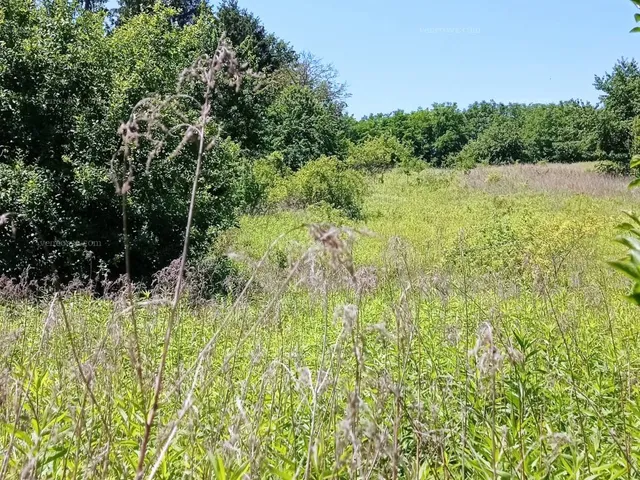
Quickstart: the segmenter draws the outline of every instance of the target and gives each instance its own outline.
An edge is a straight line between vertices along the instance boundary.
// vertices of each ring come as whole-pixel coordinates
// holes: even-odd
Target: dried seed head
[[[572,443],[571,437],[567,434],[562,432],[552,433],[545,437],[551,448],[550,456],[545,459],[546,466],[548,470],[551,466],[551,465],[561,453],[563,448],[568,445]]]
[[[378,280],[377,271],[375,267],[371,266],[369,267],[362,267],[357,270],[356,275],[356,283],[358,288],[361,293],[370,293],[374,292],[378,285]]]
[[[512,364],[517,365],[523,364],[525,360],[525,357],[523,353],[517,349],[511,346],[508,346],[506,351],[507,357]]]
[[[501,370],[502,365],[503,361],[503,357],[500,351],[494,346],[492,346],[483,353],[479,358],[477,362],[477,367],[481,374],[485,376],[492,376]]]
[[[380,338],[383,342],[391,342],[395,341],[395,337],[392,333],[388,331],[384,322],[379,323],[370,325],[368,328],[369,331],[377,332],[379,334]]]
[[[310,236],[330,255],[332,267],[336,270],[341,264],[346,269],[355,283],[356,276],[351,251],[351,245],[353,238],[353,232],[345,229],[341,229],[331,225],[315,224],[308,225]],[[341,238],[345,232],[348,239]]]
[[[334,315],[335,319],[341,319],[345,333],[349,334],[353,331],[358,314],[358,310],[357,306],[350,304],[336,307]]]
[[[454,325],[450,325],[446,327],[445,336],[447,342],[452,346],[458,346],[461,336],[460,330]]]
[[[469,352],[470,356],[475,356],[477,357],[481,350],[485,348],[489,348],[493,346],[493,331],[492,326],[487,322],[485,322],[480,325],[478,331],[476,343],[473,349]]]
[[[503,355],[494,344],[492,325],[486,322],[480,326],[475,347],[468,353],[472,356],[476,358],[476,365],[482,376],[493,376],[502,368],[503,360]]]
[[[314,390],[311,372],[308,367],[303,367],[298,370],[298,382],[301,387],[307,388],[311,391]]]

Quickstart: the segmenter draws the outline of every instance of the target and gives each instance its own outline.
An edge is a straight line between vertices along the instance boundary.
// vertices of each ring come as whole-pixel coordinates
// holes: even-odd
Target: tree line
[[[596,105],[574,99],[550,104],[505,104],[492,101],[477,102],[462,110],[455,104],[435,104],[431,109],[422,109],[409,113],[399,111],[388,114],[371,115],[352,125],[351,137],[354,142],[380,135],[392,135],[410,148],[414,156],[432,165],[471,168],[477,163],[494,164],[506,164],[518,162],[574,162],[599,161],[601,170],[612,173],[628,172],[629,161],[635,149],[634,145],[640,112],[640,68],[635,60],[620,59],[611,72],[595,77],[594,86],[600,93],[600,102]]]
[[[5,0],[0,7],[0,274],[12,278],[28,273],[29,277],[56,282],[113,278],[124,272],[122,199],[114,193],[114,154],[120,148],[118,130],[140,99],[174,92],[180,73],[202,54],[213,54],[223,34],[230,42],[243,68],[254,73],[238,85],[222,85],[214,93],[209,114],[220,141],[206,156],[192,228],[192,259],[212,258],[213,240],[247,211],[325,203],[357,218],[366,186],[363,173],[379,172],[397,166],[410,170],[425,166],[469,168],[479,163],[600,161],[607,172],[623,172],[635,148],[634,133],[640,123],[640,70],[635,60],[619,60],[612,72],[596,78],[595,85],[602,95],[598,106],[574,100],[557,104],[529,105],[480,102],[461,110],[456,104],[437,104],[428,109],[372,115],[358,121],[346,112],[348,93],[334,68],[306,52],[300,52],[264,27],[259,18],[230,0],[214,5],[188,0],[171,0],[163,4],[140,0],[121,0],[117,8],[107,11],[104,2],[93,0]],[[150,282],[154,274],[180,255],[196,150],[184,147],[175,158],[156,158],[152,168],[145,168],[151,146],[141,142],[131,154],[134,183],[126,201],[133,278]],[[217,278],[224,275],[224,262],[214,260],[207,275]]]

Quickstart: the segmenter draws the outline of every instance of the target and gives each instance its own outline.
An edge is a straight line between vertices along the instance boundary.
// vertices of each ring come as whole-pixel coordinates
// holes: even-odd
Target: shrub
[[[106,36],[104,15],[84,11],[77,2],[45,2],[37,6],[25,0],[10,0],[0,8],[0,124],[0,215],[10,212],[11,223],[0,227],[0,272],[15,278],[28,266],[32,277],[57,276],[61,281],[94,276],[97,263],[104,262],[115,278],[124,271],[121,200],[115,193],[108,162],[118,147],[116,130],[133,106],[152,91],[160,95],[174,91],[179,72],[204,51],[203,38],[216,39],[213,22],[203,16],[196,24],[180,29],[170,22],[174,11],[160,6],[125,22]],[[148,174],[144,170],[149,146],[142,141],[131,157],[135,164],[135,188],[127,198],[133,276],[135,280],[149,280],[152,274],[179,256],[181,252],[196,151],[189,144],[175,160],[156,162]],[[203,252],[209,241],[234,222],[238,207],[242,205],[244,162],[237,144],[226,140],[206,157],[194,222],[192,253]],[[227,117],[214,119],[227,131]],[[232,116],[243,118],[236,110]]]
[[[283,180],[287,176],[292,172],[285,163],[283,154],[280,152],[274,152],[269,155],[255,161],[251,167],[248,177],[245,182],[246,196],[246,202],[248,207],[255,208],[269,203],[269,195]]]
[[[402,165],[408,165],[413,159],[411,149],[395,137],[387,134],[383,134],[366,140],[359,144],[350,144],[347,163],[352,168],[370,173],[380,173],[395,166]]]
[[[527,162],[529,158],[527,154],[525,143],[521,135],[520,128],[518,124],[515,120],[501,117],[493,123],[475,140],[467,144],[457,156],[453,160],[454,164],[464,167],[469,167],[477,163],[481,163],[494,165],[509,164],[521,161]]]
[[[608,160],[603,160],[596,163],[595,167],[595,171],[599,173],[610,175],[629,175],[629,168],[622,163]]]
[[[294,171],[299,169],[307,162],[323,155],[343,155],[345,143],[343,139],[342,116],[333,105],[328,105],[320,100],[310,88],[296,86],[292,86],[284,89],[268,109],[266,134],[269,138],[268,143],[272,151],[279,151],[283,153],[286,164]]]
[[[17,160],[9,164],[0,164],[0,215],[9,212],[10,223],[0,226],[0,271],[14,278],[29,267],[34,278],[41,278],[52,274],[65,282],[75,277],[87,280],[93,277],[98,262],[104,262],[114,276],[124,270],[121,206],[107,168],[81,163],[69,157],[60,160],[62,171],[27,164]],[[127,201],[129,233],[134,276],[138,279],[149,280],[151,275],[179,256],[193,177],[191,155],[186,152],[174,160],[157,162],[146,175],[141,172]],[[242,159],[237,145],[230,141],[224,141],[206,156],[193,224],[192,253],[199,257],[219,232],[233,225],[239,209],[242,205]]]
[[[322,157],[316,160],[309,162],[297,172],[287,177],[285,181],[272,189],[270,197],[272,201],[298,207],[304,207],[317,204],[327,204],[334,208],[344,211],[348,216],[355,218],[360,216],[366,187],[364,177],[359,173],[349,168],[345,168],[344,164],[334,157]]]
[[[470,170],[474,168],[479,162],[478,153],[475,148],[474,144],[477,140],[474,140],[468,144],[456,155],[449,157],[449,166],[462,169],[463,170]]]

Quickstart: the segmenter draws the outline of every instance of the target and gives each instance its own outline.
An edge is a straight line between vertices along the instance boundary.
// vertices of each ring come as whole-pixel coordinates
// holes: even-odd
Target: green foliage
[[[359,173],[346,167],[344,163],[334,157],[320,157],[322,158],[308,162],[298,171],[276,183],[269,193],[269,201],[273,203],[282,204],[300,208],[318,204],[326,204],[336,209],[341,210],[351,217],[356,218],[360,216],[364,196],[366,188],[364,177]]]
[[[410,165],[413,158],[411,150],[405,145],[392,136],[387,134],[367,139],[359,144],[349,144],[347,164],[354,169],[364,171],[368,173],[379,173],[399,165]]]
[[[160,416],[173,435],[152,434],[145,474],[159,461],[155,479],[195,476],[203,478],[294,478],[309,468],[309,478],[393,478],[397,458],[397,478],[634,478],[640,451],[624,448],[640,427],[638,399],[626,375],[636,372],[640,357],[638,309],[621,298],[624,283],[604,262],[615,251],[609,236],[620,202],[629,197],[624,189],[613,199],[561,191],[493,193],[463,186],[464,174],[428,169],[413,177],[390,171],[384,183],[373,183],[365,202],[366,226],[374,235],[356,236],[365,223],[340,219],[353,227],[315,241],[299,226],[328,220],[315,209],[242,217],[239,229],[227,232],[232,250],[259,259],[282,233],[289,231],[259,268],[248,267],[254,281],[244,296],[224,297],[192,309],[187,299],[180,305],[178,326],[169,350]],[[149,393],[161,354],[158,342],[165,332],[168,309],[153,294],[136,309],[139,337],[116,301],[64,294],[65,316],[59,306],[0,301],[3,326],[0,360],[13,388],[4,388],[0,420],[0,440],[7,478],[61,478],[83,476],[110,479],[135,477],[138,441],[143,436]],[[139,387],[130,353],[133,337],[138,339],[143,357],[143,392]],[[356,278],[343,279],[352,260]],[[511,166],[500,169],[505,177],[522,166]],[[357,237],[352,249],[346,246],[349,233]],[[208,268],[219,264],[213,254]]]
[[[616,62],[611,72],[607,72],[602,76],[595,76],[594,85],[597,90],[601,92],[600,99],[605,108],[609,110],[616,115],[622,120],[629,120],[640,115],[640,68],[636,60],[622,58]]]
[[[235,47],[239,59],[255,72],[260,72],[262,76],[258,78],[249,77],[244,80],[238,92],[234,86],[219,89],[213,106],[214,116],[222,125],[224,133],[240,144],[244,151],[252,156],[261,155],[273,151],[269,144],[270,131],[265,120],[267,109],[288,83],[279,81],[278,74],[295,68],[297,56],[292,47],[272,33],[268,32],[256,16],[244,9],[240,8],[235,0],[222,1],[214,14],[213,26],[217,35],[224,33]],[[214,36],[204,46],[204,52],[212,53]]]
[[[357,143],[373,136],[384,134],[393,136],[412,148],[414,156],[436,166],[456,165],[470,167],[480,161],[505,163],[521,160],[533,162],[549,161],[554,162],[572,162],[591,161],[595,156],[598,143],[598,112],[593,106],[577,101],[570,101],[557,104],[538,105],[500,104],[493,102],[477,102],[460,112],[455,105],[437,104],[427,110],[420,109],[412,113],[396,112],[389,115],[377,115],[368,117],[350,126],[350,138]],[[609,120],[604,125],[611,126]]]
[[[491,102],[484,101],[471,104],[464,112],[466,124],[466,133],[470,141],[477,139],[493,122],[496,117],[504,114],[505,106],[492,101]]]
[[[273,152],[272,154],[254,161],[251,171],[250,178],[247,183],[249,187],[247,203],[255,209],[265,205],[269,205],[275,203],[269,199],[269,196],[274,194],[284,178],[291,174],[291,171],[285,163],[283,154],[279,152]]]
[[[609,262],[609,264],[624,274],[632,280],[633,284],[631,293],[626,297],[640,307],[640,220],[636,214],[632,212],[625,212],[630,221],[617,226],[622,232],[617,241],[627,248],[626,255],[622,258],[618,260]],[[631,163],[631,168],[634,169],[640,168],[640,156],[635,155]],[[640,180],[636,179],[630,183],[629,188],[637,188],[640,184]]]
[[[122,224],[118,214],[105,160],[112,153],[113,131],[109,137],[99,127],[89,133],[91,126],[100,124],[107,110],[111,79],[109,59],[112,46],[103,33],[104,16],[80,10],[74,5],[58,1],[35,8],[31,2],[13,0],[3,3],[0,24],[0,112],[0,163],[0,182],[4,186],[0,201],[0,212],[13,212],[14,228],[12,232],[0,226],[0,268],[6,275],[17,276],[29,265],[35,278],[56,273],[65,278],[68,274],[89,275],[99,256],[113,260],[118,234],[105,226]],[[103,255],[110,244],[110,256]]]
[[[294,85],[284,89],[267,111],[267,133],[270,150],[282,152],[286,165],[294,171],[299,169],[308,162],[323,155],[343,155],[345,147],[345,143],[341,131],[342,118],[335,108],[322,102],[310,88]]]
[[[282,81],[281,72],[296,68],[297,55],[286,43],[266,31],[258,19],[232,1],[224,2],[214,11],[203,4],[197,17],[182,21],[178,10],[140,2],[122,2],[118,20],[109,31],[104,13],[93,13],[70,1],[35,3],[23,0],[7,0],[0,9],[0,155],[0,181],[7,186],[0,198],[0,214],[12,213],[14,231],[7,224],[0,227],[0,270],[14,278],[29,265],[33,278],[53,275],[66,282],[73,277],[92,278],[99,263],[105,265],[115,277],[124,271],[121,205],[113,189],[109,160],[118,148],[117,129],[137,102],[151,94],[165,95],[174,91],[179,73],[201,54],[212,54],[222,30],[234,41],[239,60],[261,74],[260,78],[250,76],[241,86],[219,85],[210,112],[223,138],[229,138],[207,157],[196,213],[192,254],[199,256],[218,233],[234,224],[237,212],[264,194],[254,182],[248,159],[272,151],[270,144],[286,145],[285,153],[298,166],[310,158],[344,151],[342,113],[330,102],[322,102],[313,90]],[[187,147],[178,158],[155,164],[147,174],[145,164],[149,146],[142,143],[134,153],[135,191],[127,198],[134,279],[146,279],[180,255],[195,150]],[[298,138],[296,114],[304,116],[306,137]]]
[[[620,176],[629,174],[629,169],[624,164],[617,162],[608,160],[604,160],[596,163],[595,167],[595,171],[603,174],[615,176]]]
[[[290,45],[272,33],[268,32],[258,17],[247,10],[239,7],[237,0],[223,0],[215,12],[219,33],[224,32],[234,46],[238,49],[240,56],[250,63],[250,67],[259,72],[268,73],[293,65],[297,57],[295,52]]]
[[[612,266],[630,278],[633,283],[632,290],[627,298],[640,307],[640,220],[637,215],[632,212],[625,212],[630,221],[617,226],[623,233],[618,237],[617,241],[627,248],[626,255],[621,259],[609,262]],[[605,91],[608,95],[607,100],[614,103],[613,107],[621,107],[617,104],[618,96],[612,97],[614,93],[618,94],[614,84],[621,90],[635,89],[635,78],[640,76],[636,62],[619,64],[613,75],[609,75],[605,80],[599,80],[608,87]],[[632,158],[630,164],[631,169],[636,169],[640,167],[640,160],[638,143],[640,138],[640,117],[634,112],[634,118],[631,123],[632,135]],[[630,183],[629,188],[637,188],[640,184],[640,180],[636,179]],[[640,8],[640,0],[632,0],[634,4]],[[622,70],[630,71],[631,75],[622,74]],[[640,23],[640,15],[636,14],[635,19]],[[631,31],[637,33],[640,29],[636,27]]]
[[[640,8],[640,1],[638,0],[631,0],[631,1],[636,7]],[[640,32],[640,28],[638,27],[636,27],[632,29],[630,33],[636,33]],[[640,23],[640,14],[635,14],[634,18],[635,18],[636,23]]]
[[[387,115],[376,115],[364,119],[352,126],[351,137],[356,142],[372,137],[384,135],[393,135],[400,141],[412,148],[414,156],[436,166],[441,166],[446,163],[449,156],[460,151],[466,142],[465,121],[464,117],[455,104],[435,104],[431,110],[421,110],[408,114],[400,111]]]
[[[104,34],[104,16],[81,10],[62,1],[36,7],[30,2],[12,0],[3,5],[3,19],[0,25],[0,41],[6,46],[0,52],[0,122],[7,126],[0,131],[1,182],[11,187],[4,190],[0,202],[0,213],[13,212],[14,231],[2,227],[0,238],[0,269],[7,275],[16,276],[29,266],[34,279],[53,274],[65,282],[75,276],[87,279],[93,276],[99,263],[104,263],[115,276],[124,270],[121,207],[114,192],[108,160],[117,148],[115,132],[134,104],[151,92],[164,93],[174,91],[178,74],[203,47],[202,38],[216,34],[206,14],[194,25],[180,29],[170,23],[173,11],[158,6],[154,11],[137,16],[115,29],[109,37]],[[136,189],[129,197],[129,220],[134,274],[137,279],[148,278],[180,254],[195,151],[187,149],[174,161],[158,163],[147,175],[137,171]],[[194,227],[193,253],[205,250],[216,233],[231,225],[242,203],[239,199],[242,158],[237,146],[227,140],[207,157],[203,181],[208,187],[201,189]],[[143,144],[136,156],[142,164],[145,153]]]
[[[589,161],[593,160],[596,147],[596,130],[597,114],[593,107],[574,101],[557,104],[543,105],[535,105],[528,107],[523,117],[522,135],[526,145],[526,156],[533,161],[545,161],[557,163],[572,163]]]
[[[627,60],[623,58],[615,64],[612,72],[608,72],[602,77],[596,76],[594,86],[601,92],[600,99],[604,108],[599,113],[597,126],[598,154],[602,160],[607,160],[619,163],[627,170],[631,156],[631,149],[633,141],[632,127],[633,119],[640,114],[640,70],[635,60]]]
[[[497,117],[493,123],[475,140],[467,144],[463,149],[453,160],[453,164],[467,168],[472,165],[478,163],[494,165],[498,165],[522,162],[528,162],[530,158],[527,152],[526,143],[522,135],[519,123],[515,120],[504,117]]]
[[[640,220],[633,212],[625,212],[631,221],[618,226],[624,233],[618,237],[618,242],[625,246],[627,249],[627,255],[619,260],[609,262],[609,264],[630,278],[633,282],[632,292],[627,296],[631,301],[640,306]]]
[[[632,160],[633,162],[633,157],[640,154],[640,116],[634,118],[631,124],[631,131],[632,139],[631,150]]]
[[[63,155],[74,153],[85,154],[86,146],[73,133],[90,124],[98,122],[104,113],[105,95],[111,80],[109,58],[112,48],[103,31],[104,16],[79,10],[77,6],[63,2],[54,2],[35,8],[32,2],[21,0],[3,2],[0,20],[0,119],[0,161],[8,162],[19,156],[29,162],[48,167],[58,163]]]

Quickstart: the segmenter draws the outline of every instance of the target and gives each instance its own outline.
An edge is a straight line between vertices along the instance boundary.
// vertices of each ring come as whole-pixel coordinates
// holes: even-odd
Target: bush
[[[358,144],[350,144],[348,154],[347,162],[349,166],[357,170],[364,171],[370,173],[380,173],[395,166],[410,164],[413,159],[411,149],[395,137],[387,134],[382,135],[370,138]]]
[[[283,154],[280,152],[274,152],[269,155],[255,161],[252,165],[248,180],[246,178],[246,202],[248,207],[255,208],[265,204],[269,204],[269,196],[283,180],[291,171],[285,163]]]
[[[328,105],[320,100],[314,91],[306,87],[292,86],[284,89],[269,108],[267,112],[267,121],[266,134],[268,138],[268,145],[272,151],[279,151],[283,153],[285,162],[293,171],[300,169],[307,162],[324,155],[340,155],[344,153],[345,142],[343,138],[343,120],[341,114],[336,109],[334,105]]]
[[[631,172],[629,166],[624,164],[624,163],[607,160],[603,160],[596,163],[595,167],[595,171],[603,174],[620,176],[627,175]]]
[[[322,157],[316,160],[309,162],[297,172],[288,177],[271,190],[269,197],[271,201],[296,207],[305,207],[318,204],[327,204],[346,213],[350,218],[356,218],[360,216],[366,188],[364,177],[360,173],[348,168],[335,157]]]
[[[509,164],[529,161],[525,143],[522,137],[518,123],[515,120],[501,117],[493,123],[475,140],[467,144],[457,156],[453,157],[453,163],[464,168],[468,168],[477,163],[481,163],[493,165]]]
[[[15,278],[28,267],[32,277],[38,278],[53,275],[65,282],[75,277],[87,280],[93,277],[98,263],[104,262],[115,276],[124,270],[121,205],[114,191],[108,168],[79,163],[72,158],[65,158],[60,161],[62,171],[27,164],[19,159],[9,164],[0,164],[0,215],[9,212],[9,221],[0,226],[0,271]],[[193,176],[193,159],[186,153],[171,161],[158,161],[147,174],[140,173],[128,198],[127,211],[133,273],[137,279],[148,281],[154,273],[167,265],[180,255]],[[198,193],[192,233],[192,253],[197,257],[203,253],[219,232],[233,225],[238,211],[242,206],[242,159],[237,145],[230,141],[224,141],[206,156],[202,174],[202,186]]]
[[[211,17],[203,16],[196,24],[180,29],[171,22],[173,11],[160,5],[119,25],[106,36],[104,15],[84,11],[77,2],[47,2],[35,4],[25,0],[9,0],[0,10],[0,99],[0,215],[10,212],[10,222],[0,226],[0,272],[14,278],[29,266],[32,279],[53,275],[65,282],[75,277],[87,279],[94,276],[97,263],[104,263],[114,278],[124,272],[121,199],[116,195],[108,162],[118,147],[116,131],[136,103],[153,91],[161,95],[174,91],[179,72],[206,50],[205,39],[214,40],[217,36]],[[149,173],[144,173],[148,146],[143,141],[131,156],[135,164],[135,185],[127,200],[133,279],[144,281],[181,254],[196,153],[191,145],[185,148],[177,159],[155,162]],[[220,231],[234,224],[238,208],[243,205],[244,178],[248,169],[236,143],[226,140],[206,157],[194,222],[192,251],[197,257]],[[229,131],[227,117],[244,118],[244,113],[236,111],[215,120]],[[228,95],[220,89],[215,94]]]

